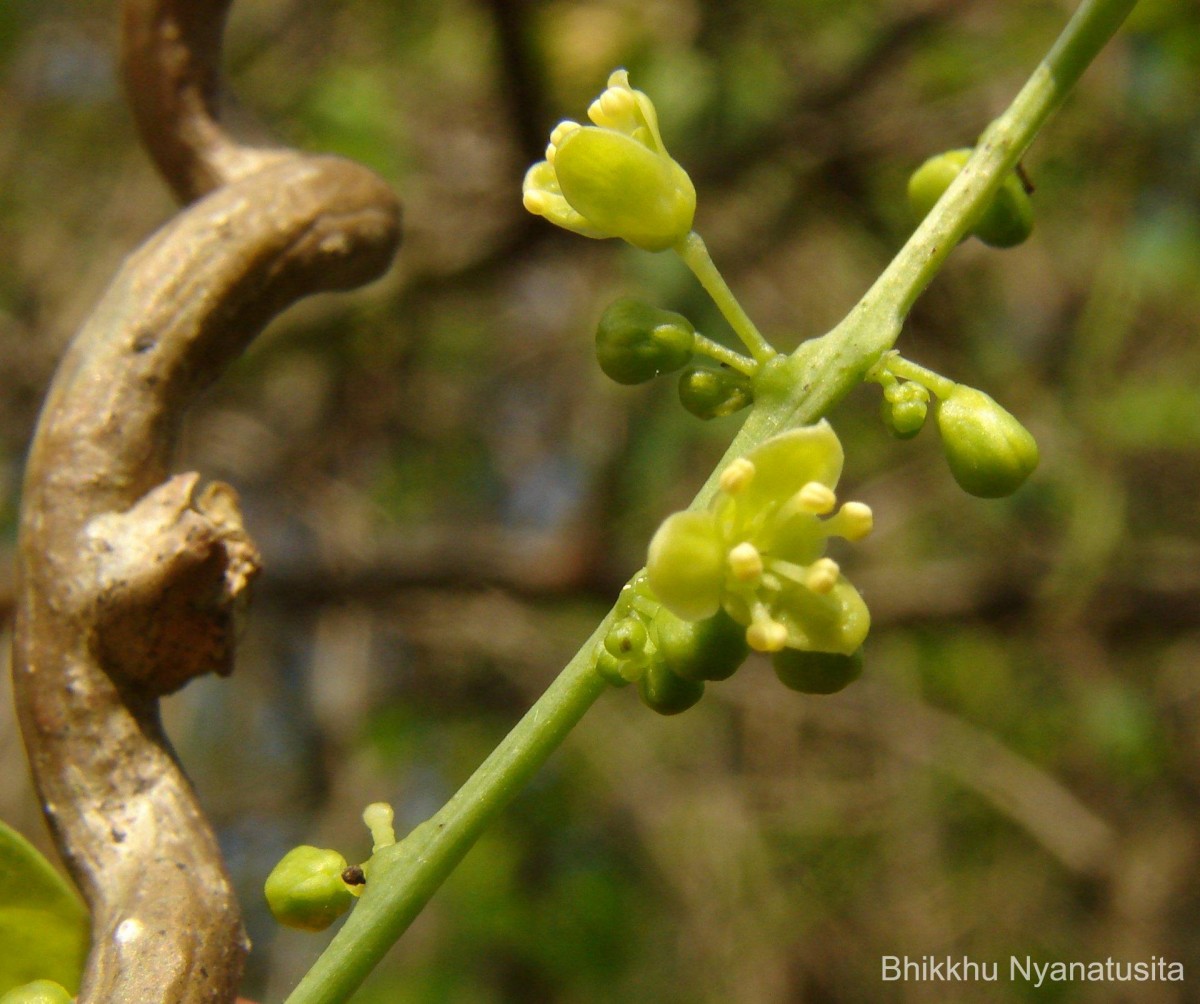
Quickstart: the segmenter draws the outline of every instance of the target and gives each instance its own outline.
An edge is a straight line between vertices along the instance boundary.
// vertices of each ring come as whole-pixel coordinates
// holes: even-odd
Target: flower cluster
[[[850,501],[838,508],[834,489],[842,469],[843,453],[839,439],[826,421],[774,436],[732,463],[721,473],[720,488],[708,509],[675,513],[664,522],[650,543],[646,580],[657,598],[678,617],[688,621],[704,620],[722,610],[745,628],[745,640],[754,650],[777,653],[785,649],[855,656],[868,631],[870,619],[865,603],[834,560],[824,556],[827,538],[837,536],[858,541],[871,531],[873,519],[868,506]]]
[[[568,120],[560,123],[552,132],[545,159],[529,168],[523,183],[523,201],[527,210],[571,231],[593,238],[619,237],[640,248],[657,252],[674,246],[690,232],[695,210],[696,192],[685,170],[669,156],[662,140],[654,107],[648,96],[630,86],[627,72],[619,69],[610,76],[607,88],[587,111],[592,127]]]

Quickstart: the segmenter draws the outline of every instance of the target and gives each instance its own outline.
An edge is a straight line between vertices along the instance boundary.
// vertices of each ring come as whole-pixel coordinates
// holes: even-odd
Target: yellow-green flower
[[[629,86],[627,71],[617,70],[610,76],[607,88],[588,109],[588,116],[594,125],[585,126],[570,120],[561,122],[552,132],[545,160],[530,167],[523,182],[523,203],[529,211],[571,231],[593,238],[619,237],[640,248],[657,252],[672,247],[690,232],[695,210],[695,190],[686,172],[667,153],[660,134],[655,109],[648,95]]]
[[[651,541],[647,565],[647,582],[662,604],[683,620],[700,621],[723,609],[746,629],[746,642],[756,650],[775,653],[786,648],[851,655],[859,649],[869,629],[869,612],[859,594],[824,552],[828,536],[862,539],[872,530],[872,511],[863,503],[847,502],[838,509],[834,490],[844,462],[840,442],[827,421],[774,436],[731,464],[722,472],[719,490],[708,510],[679,512],[667,518]]]

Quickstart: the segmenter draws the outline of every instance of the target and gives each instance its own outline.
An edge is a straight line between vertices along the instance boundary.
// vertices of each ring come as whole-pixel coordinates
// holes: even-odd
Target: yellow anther
[[[766,616],[762,619],[756,619],[746,631],[746,642],[752,649],[762,652],[775,652],[780,651],[786,647],[788,633],[785,625]]]
[[[812,591],[819,594],[826,594],[834,588],[840,576],[840,569],[837,563],[832,559],[825,557],[817,560],[810,565],[804,584]]]
[[[753,581],[762,575],[764,566],[761,554],[753,544],[747,541],[737,545],[729,551],[727,560],[732,574],[737,581],[746,582]]]
[[[852,541],[861,540],[870,534],[873,528],[873,514],[871,508],[864,503],[852,501],[844,504],[835,516],[826,523],[827,532],[831,535],[836,535]]]
[[[833,490],[826,485],[819,482],[814,481],[806,483],[795,496],[799,507],[803,511],[815,515],[823,515],[831,511],[836,504],[836,496]]]
[[[755,465],[749,460],[743,457],[733,460],[720,475],[719,482],[721,490],[730,495],[735,495],[748,486],[755,473]]]

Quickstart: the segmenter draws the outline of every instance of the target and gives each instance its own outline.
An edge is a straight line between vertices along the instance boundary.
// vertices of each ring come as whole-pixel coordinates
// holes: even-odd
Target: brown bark
[[[216,120],[217,64],[227,0],[128,0],[123,10],[124,73],[141,134],[168,182],[189,206],[130,256],[61,363],[39,421],[26,470],[19,544],[13,687],[31,766],[54,835],[93,912],[93,941],[80,1002],[234,1001],[247,946],[237,906],[214,837],[159,725],[158,699],[203,672],[230,672],[237,618],[258,567],[258,553],[243,528],[234,490],[218,483],[201,489],[198,474],[167,475],[176,428],[187,405],[276,313],[307,293],[358,286],[385,271],[399,239],[399,209],[388,187],[364,169],[341,159],[241,148],[222,132]]]

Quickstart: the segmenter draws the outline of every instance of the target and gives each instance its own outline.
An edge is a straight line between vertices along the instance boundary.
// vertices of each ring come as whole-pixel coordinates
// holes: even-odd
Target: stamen
[[[778,508],[775,518],[777,523],[781,524],[800,514],[812,516],[830,512],[836,504],[836,496],[832,489],[822,483],[813,481],[807,483]]]
[[[860,502],[851,501],[844,504],[838,512],[824,524],[826,533],[831,536],[840,536],[851,541],[861,540],[870,534],[873,528],[873,513],[869,506]]]
[[[727,558],[733,577],[742,583],[752,581],[762,575],[763,569],[763,560],[759,550],[751,543],[746,541],[737,545],[729,551]]]
[[[765,566],[773,573],[797,584],[806,585],[808,577],[808,569],[795,563],[777,558],[768,558]]]
[[[753,462],[743,457],[739,457],[730,463],[722,473],[719,479],[720,488],[727,494],[736,495],[747,487],[754,477],[755,469]]]
[[[823,515],[831,511],[836,504],[836,496],[833,490],[820,482],[813,481],[805,484],[796,495],[800,507],[803,511],[816,515]]]
[[[752,615],[752,624],[746,629],[746,640],[748,645],[756,651],[765,652],[777,652],[786,647],[788,632],[786,626],[772,618],[764,606],[760,603],[755,604]]]
[[[810,566],[804,583],[812,592],[820,594],[827,594],[834,588],[840,576],[840,569],[837,563],[828,557],[824,557],[817,560]]]

